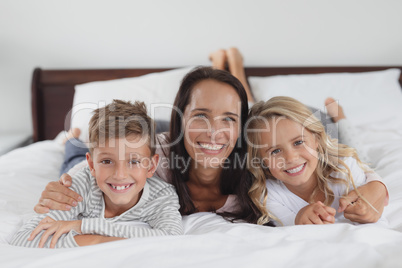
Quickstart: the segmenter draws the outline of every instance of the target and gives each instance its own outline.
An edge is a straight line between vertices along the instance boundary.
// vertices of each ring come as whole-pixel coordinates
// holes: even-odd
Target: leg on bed
[[[65,142],[65,152],[64,161],[61,168],[60,172],[60,176],[68,171],[77,164],[81,162],[86,159],[86,153],[90,151],[88,149],[83,142],[78,139],[78,138],[80,134],[80,130],[77,128],[69,131],[67,138]]]

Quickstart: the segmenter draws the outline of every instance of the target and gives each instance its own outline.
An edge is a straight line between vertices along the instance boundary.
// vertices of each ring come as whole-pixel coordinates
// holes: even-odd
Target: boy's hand
[[[377,181],[372,181],[362,186],[358,187],[359,192],[377,209],[378,213],[368,204],[364,200],[360,199],[355,191],[351,191],[347,196],[340,199],[338,212],[344,212],[344,217],[354,222],[363,223],[370,223],[377,222],[381,216],[383,211],[385,202],[387,195],[387,191],[385,187],[381,182]]]
[[[295,220],[295,224],[297,225],[306,224],[327,224],[334,223],[335,221],[335,217],[336,211],[335,209],[331,207],[325,206],[322,202],[318,201],[318,202],[308,205],[300,210],[296,216]]]
[[[50,248],[54,248],[57,242],[61,235],[69,232],[72,230],[74,230],[80,234],[81,234],[81,226],[82,220],[70,221],[56,221],[49,217],[45,217],[32,232],[28,240],[30,241],[34,239],[42,230],[46,230],[42,235],[41,239],[38,246],[39,248],[43,248],[44,245],[50,236],[53,235],[50,245]]]
[[[67,174],[63,174],[58,182],[52,182],[48,183],[39,200],[38,204],[34,208],[35,212],[41,214],[48,213],[49,209],[58,210],[68,211],[73,207],[77,206],[78,202],[82,201],[82,197],[75,192],[67,188],[72,185],[72,178]]]

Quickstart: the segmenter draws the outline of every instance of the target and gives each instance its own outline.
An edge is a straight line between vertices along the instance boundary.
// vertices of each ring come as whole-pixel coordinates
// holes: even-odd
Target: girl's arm
[[[385,205],[388,205],[388,191],[380,176],[373,171],[363,171],[354,158],[347,158],[345,161],[349,167],[353,176],[357,188],[360,193],[370,204],[361,199],[354,190],[352,191],[346,196],[340,199],[338,212],[344,212],[345,218],[358,223],[370,223],[377,222],[381,217]]]
[[[293,211],[286,206],[274,200],[269,200],[268,198],[267,203],[267,207],[268,211],[274,215],[280,222],[275,221],[275,225],[278,226],[288,226],[295,225],[295,220],[297,213],[298,212]]]
[[[335,221],[335,217],[336,211],[334,208],[326,206],[320,201],[317,202],[312,204],[310,204],[301,209],[297,214],[295,220],[295,225],[314,224],[327,224],[334,223]]]
[[[344,217],[354,222],[363,223],[372,223],[376,222],[381,218],[387,198],[388,197],[386,188],[382,182],[376,181],[372,181],[362,186],[358,187],[360,194],[364,196],[367,200],[377,211],[376,211],[366,202],[358,197],[356,191],[352,191],[345,197],[340,199],[340,203],[339,212],[344,212]]]

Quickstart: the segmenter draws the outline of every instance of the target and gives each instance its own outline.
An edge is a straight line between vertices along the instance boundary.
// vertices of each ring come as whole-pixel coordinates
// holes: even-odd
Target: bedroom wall
[[[202,64],[208,64],[207,54],[215,49],[236,46],[244,53],[246,66],[312,66],[335,65],[402,65],[402,37],[400,33],[402,24],[402,1],[394,0],[377,1],[357,0],[324,1],[320,0],[293,1],[273,0],[250,1],[230,0],[205,0],[201,1],[181,0],[161,0],[147,1],[125,0],[106,1],[102,0],[75,0],[65,1],[43,0],[0,0],[0,133],[31,133],[30,90],[31,73],[35,67],[56,68],[169,67]]]

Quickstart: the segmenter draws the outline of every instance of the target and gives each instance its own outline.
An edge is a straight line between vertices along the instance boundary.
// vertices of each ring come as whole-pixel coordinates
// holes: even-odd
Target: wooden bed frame
[[[97,69],[75,70],[44,70],[40,68],[36,68],[33,73],[32,84],[32,97],[33,139],[34,142],[43,140],[52,139],[61,131],[65,129],[64,127],[66,115],[72,107],[75,85],[94,81],[102,81],[130,77],[134,77],[152,73],[166,71],[174,68],[146,69]],[[265,76],[295,74],[308,74],[350,72],[363,72],[383,70],[390,68],[398,68],[402,70],[402,66],[379,66],[375,67],[247,67],[245,70],[247,76]],[[402,86],[402,74],[399,81]],[[69,118],[66,125],[70,125]]]

